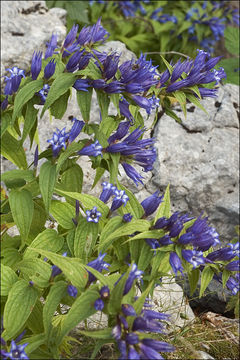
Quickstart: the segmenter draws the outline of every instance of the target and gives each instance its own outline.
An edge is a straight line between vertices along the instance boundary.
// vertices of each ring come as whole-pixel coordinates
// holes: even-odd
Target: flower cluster
[[[98,256],[95,260],[90,261],[87,265],[100,272],[104,271],[102,270],[107,270],[110,265],[111,264],[107,263],[103,260],[106,255],[106,253],[102,254],[101,251]],[[89,271],[88,270],[89,276],[88,283],[90,284],[96,280],[96,277]]]
[[[110,210],[112,212],[116,210],[121,206],[124,205],[124,207],[129,199],[124,190],[120,190],[118,189],[113,185],[110,183],[104,182],[101,184],[103,188],[101,195],[100,193],[100,200],[102,200],[105,204],[113,195],[113,199],[112,204]]]
[[[105,305],[104,301],[108,299],[110,295],[110,290],[108,286],[104,286],[99,290],[100,297],[95,301],[94,306],[97,311],[102,311]]]

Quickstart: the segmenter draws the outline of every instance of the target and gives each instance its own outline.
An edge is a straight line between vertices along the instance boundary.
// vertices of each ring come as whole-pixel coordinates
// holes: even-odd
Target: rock
[[[234,226],[238,224],[239,203],[238,188],[239,150],[238,117],[237,111],[239,102],[238,98],[239,86],[228,84],[220,87],[217,100],[210,98],[202,101],[203,106],[207,109],[208,115],[192,104],[188,105],[187,120],[179,107],[175,108],[176,113],[183,120],[181,125],[167,115],[163,115],[159,121],[154,131],[154,135],[157,139],[158,159],[155,164],[153,180],[153,184],[163,191],[169,182],[173,209],[190,212],[197,216],[203,211],[209,216],[210,223],[214,225],[221,236],[222,241],[230,240],[235,234]]]
[[[46,47],[45,44],[50,39],[52,32],[57,33],[59,42],[61,42],[65,36],[66,32],[65,23],[66,10],[62,9],[54,9],[48,10],[44,1],[3,1],[1,4],[1,36],[1,73],[5,75],[5,69],[9,67],[16,66],[22,69],[27,70],[30,64],[33,52],[41,50],[45,51]]]

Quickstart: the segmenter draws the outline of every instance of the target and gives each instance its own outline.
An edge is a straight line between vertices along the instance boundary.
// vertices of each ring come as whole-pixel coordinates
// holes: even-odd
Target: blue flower
[[[99,199],[105,203],[108,201],[111,196],[113,196],[116,189],[116,188],[113,184],[106,182],[104,182],[100,185],[102,185],[103,189],[101,194],[100,195]]]
[[[116,189],[114,192],[114,198],[111,206],[111,210],[112,212],[116,210],[121,206],[124,204],[125,207],[126,205],[126,204],[129,199],[129,198],[126,194],[124,190],[120,190]]]
[[[68,135],[68,139],[69,143],[73,142],[79,134],[84,126],[86,122],[78,120],[75,118],[73,118],[72,121],[74,122],[72,127]]]
[[[236,260],[231,262],[225,266],[225,269],[231,271],[239,271],[239,260]]]
[[[173,22],[174,24],[178,24],[176,23],[178,22],[176,17],[172,15],[166,14],[162,14],[164,15],[159,16],[158,21],[161,23],[165,23],[169,21]]]
[[[38,145],[37,145],[35,150],[34,157],[34,167],[36,168],[38,164]]]
[[[45,59],[47,59],[47,58],[52,56],[56,47],[57,47],[57,36],[58,38],[57,34],[52,34],[49,44],[48,42],[46,43],[47,47],[47,49],[45,53]]]
[[[66,48],[70,46],[74,41],[76,37],[78,30],[78,25],[76,25],[74,24],[69,32],[66,37],[63,45],[63,48]]]
[[[65,130],[67,128],[63,128],[62,130],[57,129],[57,130],[58,131],[53,133],[53,137],[50,139],[46,141],[52,145],[53,155],[56,158],[62,148],[66,149],[66,143],[68,139],[69,133],[66,133]]]
[[[129,292],[132,287],[133,283],[135,279],[139,279],[142,275],[143,273],[144,272],[138,269],[136,264],[135,263],[133,264],[124,288],[123,295],[125,295]]]
[[[40,105],[43,105],[45,103],[48,93],[50,89],[50,86],[48,84],[44,84],[43,88],[37,93],[38,97],[39,95],[41,100]]]
[[[24,70],[17,68],[19,67],[14,66],[13,68],[9,68],[5,70],[10,72],[10,77],[5,76],[4,79],[5,77],[4,81],[6,82],[6,85],[4,89],[4,94],[7,95],[11,95],[18,90],[19,87],[21,82],[22,77],[26,78],[25,77]]]
[[[110,265],[103,260],[106,254],[107,253],[102,254],[101,251],[96,259],[88,263],[87,265],[100,272],[103,270],[107,270]],[[96,280],[96,278],[92,273],[88,271],[89,275],[89,283],[91,283]]]
[[[76,90],[81,91],[89,91],[87,90],[90,86],[89,81],[88,79],[77,79],[74,84],[73,86]]]
[[[162,201],[163,200],[163,196],[159,196],[159,191],[156,191],[155,193],[148,197],[144,200],[141,203],[141,204],[144,209],[145,213],[145,214],[143,215],[148,216],[155,212],[155,211],[158,207]]]
[[[185,260],[193,265],[193,269],[194,269],[199,265],[201,265],[205,263],[205,258],[204,260],[202,251],[192,250],[182,250],[182,255]]]
[[[32,58],[31,67],[31,72],[33,81],[34,80],[36,80],[41,70],[42,66],[42,52],[36,52],[34,51]]]
[[[126,334],[126,338],[125,339],[127,343],[127,344],[132,345],[138,344],[139,342],[139,338],[137,334],[133,332],[131,333]]]
[[[101,288],[99,292],[102,299],[107,299],[110,295],[110,290],[108,286],[105,286],[101,287]]]
[[[56,265],[52,265],[52,270],[51,277],[54,277],[62,273],[62,270],[58,267]],[[61,255],[65,257],[67,256],[67,252],[65,252]],[[48,259],[44,260],[47,261],[47,260]]]
[[[97,212],[97,208],[95,205],[92,210],[86,210],[87,220],[88,222],[92,222],[97,223],[99,222],[99,218],[103,215],[98,211]]]
[[[235,276],[234,278],[233,276],[229,277],[229,278],[226,283],[227,288],[231,291],[233,295],[235,295],[239,292],[240,288],[240,275],[238,272]]]
[[[90,47],[97,42],[103,43],[109,36],[109,33],[102,27],[101,22],[101,18],[99,18],[96,24],[92,25],[94,26],[83,27],[79,34],[77,41],[77,43],[83,46],[88,46]]]
[[[122,139],[127,133],[129,129],[131,123],[129,122],[131,121],[123,121],[125,122],[120,122],[117,129],[115,133],[108,138],[108,140],[109,144],[114,143],[118,140]]]
[[[67,290],[67,291],[70,296],[75,298],[76,297],[78,292],[76,287],[72,285],[68,285]]]
[[[123,216],[123,221],[126,222],[130,222],[132,220],[133,216],[129,213],[125,214]]]
[[[170,255],[169,262],[172,268],[172,269],[176,276],[177,276],[178,271],[182,273],[183,275],[183,269],[181,261],[179,257],[175,252],[171,252]]]
[[[86,146],[81,150],[77,153],[80,155],[94,156],[95,157],[99,155],[103,156],[102,155],[102,147],[97,140],[92,144],[88,146]]]
[[[135,169],[134,167],[127,163],[123,162],[121,164],[123,167],[128,177],[132,179],[137,186],[140,182],[143,186],[143,182],[142,179],[144,179]]]
[[[103,62],[102,60],[103,69],[101,69],[102,74],[104,79],[108,80],[115,76],[116,73],[118,69],[118,65],[120,56],[116,53],[113,53],[104,58]],[[96,65],[98,65],[98,62],[96,62]]]
[[[97,311],[102,311],[104,307],[104,303],[102,299],[100,298],[99,298],[94,302],[94,306]]]
[[[15,341],[13,339],[11,342],[11,347],[9,352],[7,352],[3,350],[1,350],[2,355],[6,357],[6,358],[15,359],[24,359],[28,360],[29,359],[24,349],[29,344],[27,343],[21,345],[17,345]]]
[[[47,80],[48,79],[54,74],[55,70],[56,64],[54,59],[52,59],[47,65],[44,70],[44,76]]]
[[[126,316],[135,316],[137,315],[135,310],[132,305],[126,304],[122,304],[121,308],[124,315],[124,316],[128,317]]]
[[[129,120],[132,124],[134,120],[132,113],[131,115],[129,108],[129,104],[123,96],[121,98],[120,96],[119,102],[119,106],[120,114],[125,117]]]
[[[8,96],[6,96],[6,97],[1,103],[1,110],[3,110],[3,111],[7,108],[8,104]]]

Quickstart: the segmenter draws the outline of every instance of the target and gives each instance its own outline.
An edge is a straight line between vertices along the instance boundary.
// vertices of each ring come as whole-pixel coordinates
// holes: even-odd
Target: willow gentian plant
[[[217,90],[216,86],[225,75],[224,70],[214,68],[220,58],[211,58],[207,52],[199,50],[195,59],[170,64],[163,58],[166,70],[160,74],[154,64],[144,56],[124,62],[119,66],[119,54],[96,50],[98,46],[110,36],[99,20],[92,26],[84,26],[81,30],[75,24],[59,47],[56,34],[52,34],[44,55],[36,49],[32,57],[31,66],[27,72],[15,66],[6,70],[1,106],[2,110],[2,154],[17,167],[2,174],[4,185],[1,201],[2,209],[2,261],[1,275],[2,299],[1,354],[5,359],[58,358],[66,355],[65,350],[71,351],[69,332],[81,322],[86,320],[100,310],[108,317],[108,325],[104,330],[86,328],[83,334],[98,339],[93,353],[105,343],[114,343],[121,359],[159,359],[164,352],[174,351],[174,347],[164,338],[164,326],[170,316],[151,309],[155,286],[161,283],[161,276],[173,277],[179,274],[188,274],[192,292],[196,288],[198,279],[201,279],[200,297],[215,276],[236,296],[239,289],[238,254],[238,244],[236,240],[215,250],[220,244],[219,234],[209,223],[205,214],[195,218],[189,214],[171,213],[169,186],[163,195],[158,190],[140,203],[129,189],[120,184],[118,170],[120,165],[134,185],[144,184],[144,173],[152,170],[157,154],[154,138],[146,137],[146,131],[140,109],[144,109],[148,115],[153,111],[157,113],[160,106],[170,115],[177,118],[171,107],[170,97],[179,102],[185,112],[187,100],[202,107],[199,101],[202,97],[215,97]],[[94,196],[81,192],[84,180],[83,171],[78,161],[83,155],[92,163],[93,179],[92,188],[100,181],[102,191]],[[40,149],[36,134],[41,124],[41,119],[46,110],[53,119],[57,131],[50,133],[45,149]],[[58,129],[58,120],[64,116],[73,90],[76,94],[79,107],[78,118],[73,118],[70,130]],[[99,121],[95,124],[89,120],[93,90],[95,91],[101,112]],[[24,148],[28,136],[31,148],[36,141],[34,157],[28,164]],[[20,235],[10,236],[7,230],[16,225]],[[116,107],[117,115],[109,115],[108,110],[111,101]]]

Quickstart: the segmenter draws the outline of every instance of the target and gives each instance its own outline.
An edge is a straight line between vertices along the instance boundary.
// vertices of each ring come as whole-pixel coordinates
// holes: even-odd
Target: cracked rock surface
[[[180,108],[176,107],[175,111],[182,121],[181,125],[167,115],[163,115],[158,122],[154,132],[158,154],[158,158],[155,164],[153,180],[154,185],[163,190],[170,183],[171,200],[174,210],[189,211],[196,216],[204,211],[209,217],[210,222],[214,225],[220,234],[222,241],[230,240],[235,234],[234,226],[238,224],[239,202],[238,186],[239,176],[238,172],[239,164],[239,86],[229,84],[219,87],[218,98],[202,100],[202,105],[207,109],[207,113],[189,103],[186,120]]]

